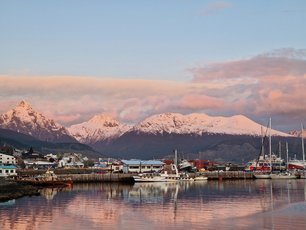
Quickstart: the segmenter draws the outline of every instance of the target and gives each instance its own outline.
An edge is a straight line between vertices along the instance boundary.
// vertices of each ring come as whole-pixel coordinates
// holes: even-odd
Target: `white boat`
[[[269,124],[269,157],[269,161],[267,161],[265,162],[269,165],[268,166],[267,168],[261,168],[260,171],[255,171],[253,174],[253,178],[254,177],[257,179],[271,179],[270,175],[272,171],[273,166],[272,162],[272,158],[271,141],[271,119],[270,117]],[[261,152],[263,155],[264,151],[263,146],[264,141],[262,138],[262,147]],[[254,169],[256,170],[256,168]]]
[[[297,179],[297,177],[294,173],[287,171],[283,172],[275,173],[271,173],[270,175],[271,179]]]
[[[194,181],[204,181],[208,180],[208,177],[202,176],[196,176],[194,179]]]
[[[270,177],[271,173],[270,172],[266,173],[260,172],[256,172],[252,174],[254,175],[253,176],[257,179],[271,179],[271,175]]]
[[[166,171],[162,173],[143,173],[133,176],[134,181],[137,182],[168,182],[187,181],[191,181],[195,180],[187,174],[179,174],[177,168],[175,164],[174,165],[173,163],[172,168],[175,172],[175,174],[168,174],[168,172]]]

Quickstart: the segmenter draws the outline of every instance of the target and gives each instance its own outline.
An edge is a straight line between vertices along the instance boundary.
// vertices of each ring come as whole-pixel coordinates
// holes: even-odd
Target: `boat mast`
[[[272,171],[272,153],[271,138],[271,117],[269,120],[269,148],[270,162],[270,171]]]
[[[286,158],[287,160],[286,165],[286,169],[288,169],[288,142],[286,142]]]
[[[263,128],[261,125],[261,138],[262,136],[261,143],[261,152],[263,159],[265,158],[264,151],[264,135]]]
[[[301,122],[301,131],[302,145],[302,151],[303,157],[302,155],[303,159],[303,164],[305,161],[305,155],[304,144],[303,129],[303,125]]]
[[[281,143],[279,140],[279,160],[280,158],[279,167],[280,172],[281,170],[281,162],[282,164],[281,155]]]

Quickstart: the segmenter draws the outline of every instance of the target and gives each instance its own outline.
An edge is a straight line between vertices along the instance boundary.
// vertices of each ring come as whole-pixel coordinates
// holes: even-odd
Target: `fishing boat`
[[[261,172],[270,171],[273,169],[271,168],[275,169],[284,170],[286,167],[284,159],[282,159],[274,154],[271,154],[271,161],[269,155],[261,156],[259,158],[248,162],[245,168],[246,171],[259,171]],[[272,168],[271,167],[272,164]]]
[[[260,155],[257,161],[256,162],[255,167],[251,169],[254,171],[253,176],[254,178],[259,179],[269,179],[271,178],[270,175],[272,171],[273,166],[272,161],[271,139],[271,119],[270,117],[269,124],[267,131],[269,131],[269,159],[268,157],[264,155],[264,145],[266,137],[266,135],[265,134],[262,138],[262,143]],[[274,161],[276,161],[275,158]]]
[[[158,173],[141,173],[137,175],[133,176],[134,181],[137,182],[169,182],[188,181],[192,181],[195,179],[191,177],[190,178],[189,174],[180,174],[179,175],[178,170],[175,164],[172,164],[171,166],[173,171],[175,171],[175,173],[169,173],[166,171]]]
[[[301,133],[302,149],[302,160],[298,160],[295,155],[294,159],[291,159],[288,163],[288,169],[296,169],[305,170],[306,168],[305,154],[304,145],[304,140],[303,133],[304,131],[303,124],[301,124]]]
[[[26,177],[15,179],[19,182],[25,183],[36,186],[48,187],[59,186],[68,186],[73,184],[73,181],[68,177],[59,177],[55,174],[53,170],[48,169],[45,173],[34,177]]]

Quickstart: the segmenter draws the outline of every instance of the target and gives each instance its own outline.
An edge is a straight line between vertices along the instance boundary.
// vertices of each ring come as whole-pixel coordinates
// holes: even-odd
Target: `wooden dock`
[[[202,172],[201,175],[208,177],[209,180],[223,180],[223,179],[227,180],[244,179],[253,179],[253,174],[252,172],[236,171],[222,171],[224,172],[216,171],[211,171],[213,172],[208,171],[206,172]]]
[[[133,176],[133,174],[113,174],[109,173],[103,174],[96,174],[92,173],[94,174],[77,174],[57,175],[60,177],[69,177],[72,179],[73,183],[77,183],[98,182],[115,182],[134,183]],[[207,177],[208,177],[209,180],[227,180],[248,179],[253,179],[253,175],[251,172],[233,171],[229,171],[225,172],[205,172],[200,174]],[[195,176],[196,175],[191,175],[191,177]]]
[[[74,183],[80,183],[105,182],[113,182],[130,183],[134,183],[134,181],[132,175],[133,174],[113,174],[109,173],[103,174],[98,174],[92,173],[94,174],[66,174],[58,175],[59,178],[64,177],[62,178],[69,177],[73,182]]]
[[[111,173],[98,171],[86,169],[78,169],[74,170],[55,170],[55,174],[59,177],[68,178],[72,179],[73,183],[102,182],[115,182],[130,183],[134,183],[133,176],[136,174]],[[253,172],[236,171],[207,171],[199,174],[206,177],[210,180],[226,180],[247,179],[253,179]],[[42,174],[46,171],[44,170],[18,170],[18,175],[22,177],[29,177]],[[191,177],[195,177],[195,174],[190,174]]]

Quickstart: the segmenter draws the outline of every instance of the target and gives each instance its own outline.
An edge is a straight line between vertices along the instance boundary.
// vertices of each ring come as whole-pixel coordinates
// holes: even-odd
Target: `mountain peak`
[[[95,143],[102,140],[110,140],[119,137],[132,128],[128,125],[126,125],[121,123],[111,116],[106,114],[99,114],[101,115],[96,115],[89,120],[89,121],[74,125],[68,128],[69,132],[79,141],[82,143],[91,144]]]
[[[139,132],[145,133],[160,134],[166,133],[185,134],[192,134],[201,135],[204,133],[216,133],[220,134],[243,135],[250,135],[261,136],[261,126],[243,115],[238,115],[230,117],[225,117],[217,116],[215,117],[204,114],[195,114],[184,115],[177,113],[166,113],[162,114],[154,115],[137,124],[133,130]],[[272,135],[286,136],[290,136],[290,135],[280,132],[273,130]]]
[[[18,105],[17,104],[16,108],[24,108],[29,110],[33,110],[30,104],[31,103],[26,102],[28,101],[23,100],[21,101],[20,101]]]
[[[116,119],[109,115],[105,114],[99,114],[101,115],[96,115],[89,120],[88,122],[99,126],[107,126],[105,127],[112,126],[110,127],[118,126],[119,124],[119,123]]]
[[[8,129],[32,136],[40,140],[49,141],[70,141],[74,142],[75,140],[69,136],[69,132],[62,126],[56,123],[52,120],[47,118],[40,113],[36,112],[26,100],[22,100],[16,107],[8,111],[7,113],[0,115],[0,128]]]

